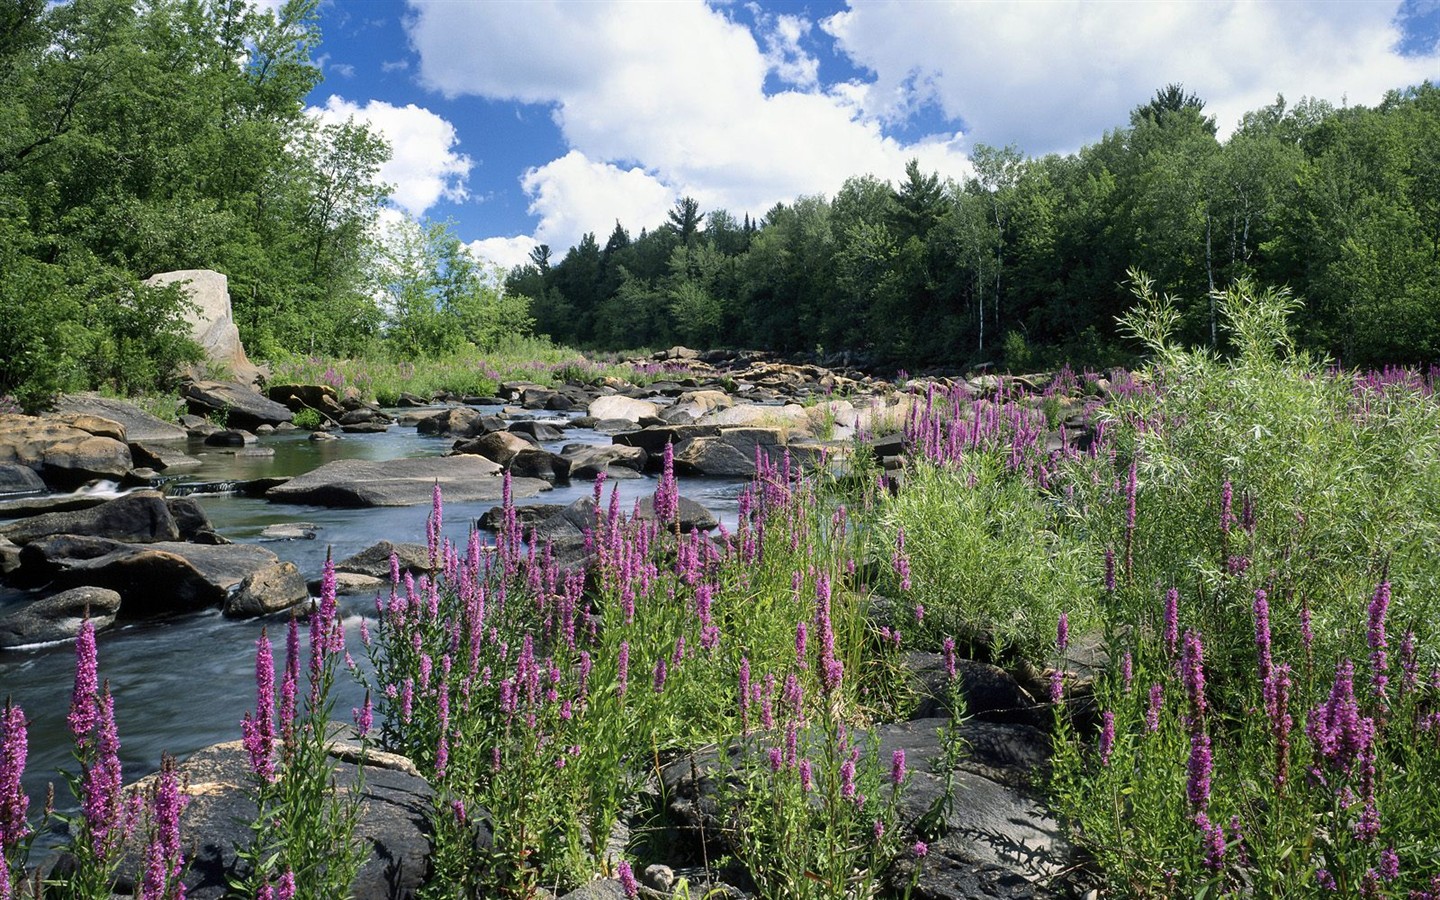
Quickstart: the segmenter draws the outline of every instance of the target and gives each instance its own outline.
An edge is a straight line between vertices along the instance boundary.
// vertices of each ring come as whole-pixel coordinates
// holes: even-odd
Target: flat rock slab
[[[0,527],[0,535],[18,544],[61,534],[103,537],[126,542],[141,543],[177,540],[180,536],[177,524],[162,495],[154,491],[141,491],[112,499],[99,505],[84,509],[43,513]]]
[[[266,492],[265,497],[273,501],[345,508],[360,508],[427,504],[432,501],[434,485],[438,482],[446,500],[456,502],[501,500],[503,492],[502,480],[497,475],[501,470],[497,464],[480,456],[462,456],[397,459],[380,461],[340,460],[332,462]],[[550,488],[549,484],[538,479],[512,479],[512,495],[517,498],[530,497]]]
[[[275,554],[258,546],[245,544],[212,545],[172,542],[162,542],[143,545],[123,546],[92,558],[61,558],[49,560],[55,572],[51,586],[59,588],[86,586],[104,587],[120,593],[124,618],[149,617],[180,613],[223,604],[233,587],[253,573],[275,566],[279,561]],[[22,550],[22,563],[28,566],[29,562]]]
[[[167,422],[124,400],[104,397],[94,393],[64,394],[55,400],[56,412],[88,415],[112,420],[124,426],[125,440],[132,442],[169,442],[186,440],[187,432],[177,424]]]
[[[276,425],[293,420],[293,415],[288,408],[265,397],[242,384],[208,381],[185,384],[181,392],[191,411],[199,415],[224,414],[227,427],[253,429],[263,424]]]
[[[87,613],[98,631],[113,624],[122,601],[117,592],[100,588],[80,587],[42,599],[0,619],[0,650],[70,639],[78,635]]]

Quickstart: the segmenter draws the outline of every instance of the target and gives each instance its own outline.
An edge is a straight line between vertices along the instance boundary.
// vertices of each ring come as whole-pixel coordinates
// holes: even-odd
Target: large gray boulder
[[[96,393],[62,394],[55,401],[55,412],[89,415],[104,418],[120,423],[124,428],[124,439],[129,442],[161,443],[186,440],[187,432],[176,424],[162,420],[132,403],[119,399],[103,397]]]
[[[198,381],[185,384],[180,392],[191,412],[201,416],[223,415],[226,427],[253,430],[262,425],[277,425],[293,421],[293,414],[286,406],[268,399],[244,384],[214,381]]]
[[[213,270],[194,269],[157,273],[144,281],[148,286],[159,287],[179,283],[194,308],[185,315],[190,328],[190,337],[201,346],[208,362],[223,369],[228,369],[235,379],[244,384],[255,384],[265,371],[250,361],[241,342],[238,328],[234,321],[227,276]]]
[[[536,443],[518,434],[507,431],[496,431],[468,440],[457,441],[453,449],[456,453],[478,455],[490,460],[502,466],[507,466],[522,451],[536,449]]]
[[[706,476],[751,477],[756,473],[756,449],[776,461],[784,449],[785,437],[783,429],[770,427],[722,427],[717,435],[689,438],[673,451],[676,472]]]
[[[472,408],[461,406],[447,409],[427,416],[416,423],[417,433],[424,435],[446,436],[460,438],[468,438],[504,429],[504,421],[494,416],[486,416]]]
[[[13,463],[2,463],[0,467],[0,500],[11,496],[41,493],[45,490],[45,484],[30,466]]]
[[[285,561],[253,572],[243,578],[234,593],[226,598],[223,608],[224,616],[235,618],[247,618],[268,615],[286,610],[303,603],[310,599],[305,579],[293,562]]]
[[[151,543],[159,541],[177,541],[180,537],[178,526],[163,496],[158,491],[140,491],[113,499],[96,506],[85,509],[44,513],[0,527],[0,535],[22,545],[38,539],[63,534],[100,537],[131,543]]]
[[[597,398],[589,404],[588,415],[598,420],[621,419],[638,423],[641,419],[654,418],[659,415],[660,408],[658,404],[617,394]]]
[[[427,546],[423,544],[383,540],[359,552],[336,563],[335,567],[336,573],[349,573],[369,576],[389,581],[391,574],[391,555],[397,559],[401,573],[424,574],[433,572],[436,564],[431,560]]]
[[[39,566],[47,566],[52,574],[51,585],[56,588],[87,586],[103,587],[118,592],[122,599],[121,611],[126,619],[162,616],[221,606],[235,587],[250,574],[275,566],[280,560],[266,549],[250,544],[208,545],[168,542],[139,545],[122,545],[94,557],[61,556],[53,552],[56,544],[65,541],[64,536],[30,544],[21,550],[22,572],[34,572]],[[100,545],[95,549],[104,549],[104,541],[87,539]]]
[[[561,454],[568,460],[570,477],[574,481],[592,481],[601,472],[612,478],[637,478],[645,468],[648,457],[647,452],[638,447],[614,444],[609,446],[570,445],[565,447]]]
[[[98,631],[112,625],[123,600],[117,592],[103,588],[78,587],[37,601],[18,611],[0,618],[0,650],[72,639],[77,635],[87,614]]]
[[[310,504],[330,507],[359,508],[424,504],[432,501],[434,485],[438,482],[446,499],[453,501],[499,501],[502,496],[501,466],[481,456],[461,456],[397,459],[380,461],[340,460],[332,462],[267,491],[265,497],[272,501]],[[516,498],[530,497],[552,486],[537,479],[514,478],[511,491]]]

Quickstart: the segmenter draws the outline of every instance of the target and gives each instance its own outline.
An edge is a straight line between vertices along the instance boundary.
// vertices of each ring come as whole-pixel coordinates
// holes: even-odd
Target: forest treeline
[[[355,122],[326,122],[305,112],[305,100],[322,78],[313,58],[320,39],[314,0],[291,0],[277,11],[259,10],[246,0],[74,0],[5,0],[0,3],[0,392],[30,405],[57,391],[100,387],[127,393],[158,388],[198,349],[186,339],[180,291],[144,289],[140,281],[155,272],[206,267],[227,274],[236,321],[252,356],[272,359],[290,352],[350,357],[384,350],[403,355],[439,354],[529,327],[522,300],[505,303],[495,278],[467,253],[447,223],[420,224],[385,212],[389,189],[377,176],[390,151],[383,139]]]
[[[295,354],[415,359],[486,350],[533,331],[582,348],[738,345],[796,351],[853,349],[895,364],[1103,362],[1125,352],[1114,323],[1132,302],[1126,271],[1141,268],[1182,302],[1184,339],[1201,346],[1217,340],[1211,292],[1242,276],[1291,289],[1305,300],[1299,342],[1353,365],[1434,360],[1440,345],[1440,90],[1430,84],[1394,92],[1373,108],[1282,101],[1253,112],[1222,142],[1201,100],[1172,85],[1135,109],[1128,123],[1074,154],[1027,158],[1013,148],[974,147],[974,177],[954,183],[919,169],[855,176],[832,197],[804,197],[777,205],[757,220],[680,199],[666,221],[633,236],[618,226],[602,242],[592,233],[567,252],[539,246],[528,265],[498,274],[470,255],[448,222],[415,222],[392,208],[379,174],[390,148],[361,123],[329,121],[306,111],[306,101],[320,82],[315,0],[290,0],[277,11],[259,10],[245,0],[9,0],[0,4],[0,395],[31,406],[57,391],[101,388],[127,393],[161,388],[198,349],[184,337],[182,292],[142,286],[158,271],[206,267],[227,274],[237,324],[252,356],[272,360]]]
[[[1389,94],[1378,106],[1336,108],[1319,100],[1277,102],[1247,114],[1231,137],[1221,141],[1201,99],[1172,84],[1133,111],[1128,123],[1074,154],[1027,158],[1014,148],[974,147],[974,175],[963,182],[943,180],[912,162],[896,185],[870,174],[849,179],[833,198],[814,196],[776,205],[757,222],[681,199],[664,222],[633,237],[618,225],[602,243],[591,233],[556,262],[544,245],[506,279],[508,291],[529,296],[538,330],[575,345],[609,347],[730,344],[800,351],[853,349],[898,362],[1037,364],[1056,361],[1101,362],[1123,354],[1115,322],[1134,300],[1126,270],[1141,269],[1180,301],[1183,339],[1201,347],[1223,342],[1212,294],[1242,277],[1289,288],[1306,302],[1296,323],[1299,343],[1352,365],[1430,361],[1440,355],[1440,91],[1428,84]]]

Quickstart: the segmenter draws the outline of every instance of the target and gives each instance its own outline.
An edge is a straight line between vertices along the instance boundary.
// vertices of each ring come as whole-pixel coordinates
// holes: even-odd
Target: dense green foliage
[[[1428,84],[1389,94],[1379,106],[1335,108],[1321,101],[1277,102],[1246,115],[1236,131],[1222,142],[1201,101],[1172,85],[1133,112],[1130,122],[1074,154],[1025,158],[1014,148],[974,147],[974,176],[959,184],[924,174],[913,161],[897,185],[867,175],[850,179],[833,198],[805,197],[775,206],[757,224],[719,209],[703,217],[693,199],[680,200],[668,221],[633,238],[619,226],[603,244],[589,234],[557,264],[546,246],[508,276],[510,291],[532,297],[538,329],[565,343],[612,347],[689,343],[758,346],[794,351],[854,349],[904,363],[1001,361],[1018,368],[1066,358],[1076,363],[1109,362],[1128,349],[1114,323],[1132,304],[1125,271],[1142,267],[1182,299],[1178,337],[1188,344],[1218,347],[1224,339],[1211,293],[1245,277],[1289,288],[1309,303],[1297,326],[1300,345],[1357,365],[1433,360],[1440,333],[1440,91]]]
[[[347,356],[383,349],[411,358],[488,345],[527,326],[524,304],[503,302],[496,279],[471,260],[447,225],[380,228],[388,188],[377,177],[390,152],[382,139],[354,122],[326,124],[305,112],[304,100],[321,79],[311,56],[320,38],[313,21],[317,0],[291,0],[275,14],[239,0],[78,0],[63,4],[19,0],[0,6],[0,323],[0,396],[11,393],[30,406],[56,391],[100,387],[125,392],[161,387],[197,350],[186,340],[181,294],[144,289],[139,281],[160,271],[206,267],[227,274],[237,325],[251,355],[269,359],[285,351]]]

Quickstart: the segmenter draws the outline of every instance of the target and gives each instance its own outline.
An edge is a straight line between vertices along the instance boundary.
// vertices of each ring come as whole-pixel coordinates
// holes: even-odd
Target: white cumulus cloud
[[[539,243],[532,237],[521,235],[510,237],[494,237],[472,241],[465,245],[468,251],[479,260],[495,265],[508,272],[512,267],[529,263],[530,253]]]
[[[617,218],[632,231],[656,225],[677,196],[692,195],[706,208],[761,215],[773,204],[804,194],[834,193],[848,176],[866,173],[897,178],[911,155],[945,174],[963,176],[969,169],[954,133],[908,144],[886,136],[875,119],[864,117],[850,88],[830,92],[815,87],[815,62],[801,47],[808,24],[793,15],[762,19],[763,49],[750,29],[701,2],[469,4],[411,0],[410,38],[419,56],[420,81],[450,98],[467,95],[548,105],[571,152],[526,173],[522,179],[540,221],[535,237],[561,250],[592,229],[602,242]],[[765,80],[770,71],[798,89],[766,95]]]
[[[1292,102],[1304,96],[1372,105],[1387,91],[1440,75],[1440,56],[1404,57],[1397,52],[1396,3],[1239,2],[1235,0],[1181,0],[1163,3],[1089,3],[1040,0],[1024,3],[909,3],[897,0],[856,3],[820,23],[842,52],[873,75],[854,89],[854,98],[868,114],[891,120],[902,120],[919,104],[935,102],[951,117],[966,122],[974,139],[1000,145],[1014,142],[1030,153],[1073,150],[1100,137],[1105,129],[1127,124],[1129,112],[1166,84],[1179,82],[1206,102],[1224,134],[1233,129],[1242,113],[1272,102],[1281,92]]]
[[[353,119],[367,124],[391,145],[392,158],[381,167],[380,179],[394,186],[392,201],[411,216],[419,217],[441,200],[461,201],[469,197],[465,183],[472,166],[471,158],[457,149],[458,140],[454,125],[430,110],[411,104],[396,106],[375,99],[361,105],[332,94],[323,107],[313,107],[308,111],[322,122],[335,123]]]

